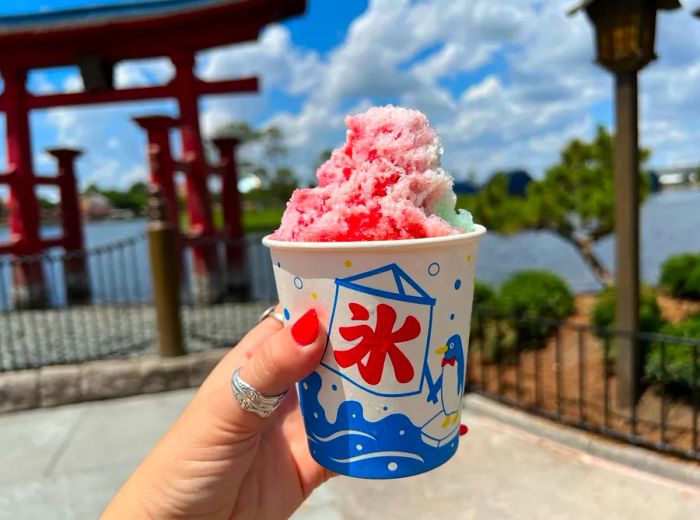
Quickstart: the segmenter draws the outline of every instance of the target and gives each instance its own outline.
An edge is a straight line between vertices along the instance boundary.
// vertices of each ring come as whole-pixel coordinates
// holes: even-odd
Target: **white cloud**
[[[453,77],[462,72],[472,70],[484,65],[488,62],[496,46],[494,45],[485,45],[474,50],[461,43],[455,42],[448,42],[440,50],[421,63],[413,67],[413,72],[419,77],[426,77],[430,78],[443,77]]]
[[[200,59],[199,75],[204,79],[216,80],[259,75],[264,89],[276,88],[293,95],[308,92],[316,86],[319,79],[320,58],[316,52],[297,48],[292,45],[289,31],[283,26],[270,26],[263,31],[258,41],[217,49],[203,53]]]
[[[347,100],[390,99],[425,111],[442,137],[445,147],[444,164],[458,176],[473,169],[483,178],[498,168],[525,167],[537,175],[557,160],[562,145],[574,137],[591,137],[601,105],[612,103],[612,81],[610,75],[594,64],[593,31],[585,16],[567,17],[568,0],[542,2],[477,0],[472,2],[410,2],[402,0],[377,0],[351,26],[345,42],[328,56],[321,90],[311,95],[299,114],[287,114],[270,120],[293,133],[297,156],[316,158],[316,151],[329,144],[329,137],[339,139],[336,116],[348,111]],[[700,40],[689,36],[697,32],[697,22],[685,12],[660,15],[658,45],[661,61],[642,74],[642,142],[655,148],[654,162],[699,161],[696,142],[700,134],[700,119],[688,117],[688,107],[700,104]],[[454,93],[444,87],[442,81],[496,62],[505,63],[461,92]]]
[[[216,49],[203,53],[198,60],[198,75],[204,79],[213,81],[239,77],[258,76],[260,80],[261,92],[253,94],[238,94],[231,96],[219,96],[204,100],[201,120],[204,136],[211,136],[228,123],[235,121],[253,121],[266,112],[269,99],[276,91],[291,96],[305,95],[317,88],[322,76],[321,72],[322,64],[317,51],[298,48],[292,45],[289,31],[283,26],[270,26],[263,31],[258,41]]]
[[[690,16],[692,6],[682,10],[661,14],[657,24],[657,48],[658,60],[652,63],[640,76],[640,129],[642,142],[653,149],[652,164],[660,165],[671,164],[696,164],[700,162],[700,152],[696,143],[700,140],[700,119],[696,117],[693,108],[700,106],[700,91],[697,87],[700,83],[700,40],[697,36],[700,30],[699,20]]]
[[[104,186],[127,187],[135,181],[144,179],[147,169],[145,133],[131,121],[131,117],[151,113],[173,114],[173,103],[152,102],[150,103],[132,103],[124,105],[109,105],[102,107],[63,108],[48,111],[45,116],[46,120],[55,130],[54,141],[46,144],[52,146],[60,145],[81,148],[85,154],[78,160],[77,167],[81,186],[94,183]]]
[[[82,78],[79,74],[73,74],[66,76],[62,83],[62,87],[64,92],[78,92],[84,90],[84,84]]]
[[[127,61],[119,63],[115,68],[114,75],[115,87],[120,88],[155,85],[165,83],[173,77],[174,73],[174,68],[171,61],[166,58],[157,58],[153,59]]]
[[[39,71],[34,73],[30,73],[28,79],[28,90],[36,94],[48,94],[55,93],[58,89],[56,85],[47,77],[46,73],[42,71]]]
[[[459,166],[460,171],[480,167],[475,164],[465,164],[464,155],[455,151],[464,149],[470,136],[479,137],[477,128],[488,130],[488,123],[499,118],[501,106],[494,106],[489,110],[461,116],[465,103],[443,86],[440,81],[483,67],[508,45],[514,45],[527,36],[527,28],[534,16],[533,9],[517,1],[495,3],[482,0],[475,2],[410,2],[406,0],[379,0],[371,3],[367,11],[352,23],[344,43],[330,53],[324,63],[322,87],[312,93],[300,113],[279,115],[269,120],[294,137],[291,146],[296,157],[306,157],[306,167],[313,163],[321,149],[336,144],[342,137],[342,114],[353,111],[349,107],[366,105],[373,99],[391,100],[424,110],[438,129],[446,129],[452,138],[444,141],[449,144],[445,161],[448,166]],[[495,77],[470,94],[489,96],[488,89],[502,83]],[[476,124],[464,129],[470,118]]]

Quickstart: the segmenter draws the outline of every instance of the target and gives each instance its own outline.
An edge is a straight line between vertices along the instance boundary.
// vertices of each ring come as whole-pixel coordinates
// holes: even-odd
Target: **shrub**
[[[645,374],[648,381],[659,383],[667,390],[691,391],[693,384],[693,349],[700,349],[700,346],[669,343],[665,343],[665,352],[664,352],[663,342],[652,342],[645,365]],[[663,334],[678,337],[700,339],[700,313],[678,323],[665,325],[659,331]],[[699,378],[695,383],[700,385],[700,350],[696,358],[698,362],[696,369]]]
[[[695,299],[700,299],[700,254],[685,253],[669,257],[661,266],[660,285],[669,292],[672,296]]]
[[[474,302],[473,306],[474,310],[471,323],[470,342],[470,347],[482,353],[482,358],[484,362],[489,363],[498,361],[504,352],[499,337],[498,330],[501,326],[501,321],[498,317],[498,300],[496,292],[488,285],[476,281],[474,292]]]
[[[684,288],[685,297],[691,299],[700,300],[700,261],[693,269],[689,274]]]
[[[658,304],[655,291],[649,288],[643,288],[640,294],[640,330],[644,332],[657,332],[662,325],[663,321],[661,310]],[[614,288],[605,288],[598,296],[591,315],[591,321],[594,326],[598,328],[615,328],[615,304],[616,300]]]
[[[495,316],[490,316],[482,319],[481,325],[478,331],[476,341],[474,347],[482,353],[482,360],[486,363],[496,363],[501,362],[516,361],[518,350],[518,340],[517,331],[514,327],[512,321]]]
[[[551,272],[535,270],[516,272],[502,285],[498,299],[499,308],[503,311],[504,317],[515,332],[517,349],[542,347],[547,336],[557,328],[556,322],[564,319],[575,312],[575,305],[574,298],[565,281]]]
[[[496,292],[488,285],[482,282],[476,281],[474,291],[473,307],[477,309],[493,309],[496,304]]]
[[[640,294],[639,330],[643,332],[658,332],[664,323],[661,310],[658,304],[655,291],[649,288],[643,288]],[[614,288],[608,288],[599,293],[591,315],[591,321],[594,327],[604,329],[616,329],[615,314],[616,295]],[[617,357],[617,349],[614,342],[614,335],[601,331],[597,334],[603,341],[605,360],[607,365],[613,365]]]

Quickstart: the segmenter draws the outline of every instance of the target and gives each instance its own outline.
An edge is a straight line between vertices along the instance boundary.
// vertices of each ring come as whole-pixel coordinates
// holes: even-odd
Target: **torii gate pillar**
[[[69,305],[82,304],[89,304],[91,297],[90,282],[85,247],[82,217],[80,208],[75,170],[75,160],[82,155],[82,150],[67,148],[53,148],[46,151],[58,161],[58,184],[60,192],[61,208],[61,220],[63,232],[64,262],[64,280],[66,291],[66,300]]]
[[[247,301],[249,297],[250,286],[246,271],[246,252],[242,222],[242,211],[240,194],[238,190],[238,171],[236,157],[236,151],[241,142],[237,139],[232,137],[221,137],[213,139],[213,143],[219,152],[222,181],[221,203],[223,211],[224,223],[223,235],[226,242],[226,267],[225,271],[227,294],[241,301]]]
[[[200,129],[197,85],[199,81],[194,74],[194,57],[192,53],[179,53],[170,57],[175,69],[175,76],[172,83],[175,89],[180,113],[182,147],[185,161],[191,163],[186,179],[187,203],[190,220],[190,232],[193,237],[213,237],[214,229],[207,180],[208,173]],[[195,281],[194,287],[202,288],[202,297],[208,301],[216,301],[222,296],[225,289],[221,279],[221,272],[215,244],[196,245],[196,241],[193,247],[195,274],[199,279]]]
[[[4,80],[4,95],[6,119],[7,147],[7,159],[10,173],[9,224],[12,242],[16,244],[15,253],[19,256],[29,256],[39,254],[42,249],[40,233],[40,215],[38,202],[35,190],[36,183],[33,170],[26,86],[26,70],[18,68],[3,68],[1,72]],[[13,271],[14,280],[12,297],[15,308],[44,308],[49,304],[43,273],[43,263],[39,260],[25,260],[15,263]]]

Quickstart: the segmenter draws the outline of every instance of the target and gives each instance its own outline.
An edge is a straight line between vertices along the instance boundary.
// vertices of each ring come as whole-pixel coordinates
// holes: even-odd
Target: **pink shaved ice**
[[[346,117],[347,132],[346,143],[334,150],[329,160],[320,166],[317,172],[318,186],[295,190],[289,201],[280,226],[270,238],[286,241],[328,242],[367,241],[438,237],[470,231],[472,227],[471,216],[465,211],[455,212],[456,197],[452,191],[453,180],[440,166],[441,146],[438,138],[421,112],[398,107],[373,107],[364,113]]]

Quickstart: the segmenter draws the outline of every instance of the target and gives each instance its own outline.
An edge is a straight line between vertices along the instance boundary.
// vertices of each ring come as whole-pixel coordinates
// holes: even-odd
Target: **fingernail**
[[[313,343],[318,336],[319,332],[319,322],[317,314],[315,310],[311,309],[295,322],[291,329],[291,334],[297,343],[303,346]]]
[[[466,435],[468,432],[469,431],[467,425],[465,424],[461,424],[459,428],[459,435],[462,436]]]

